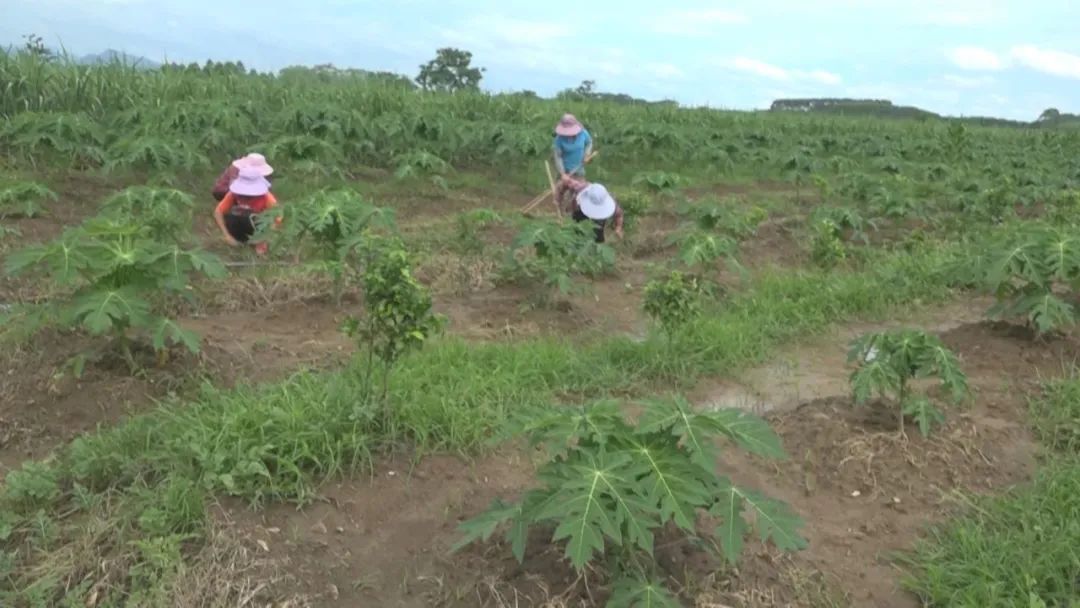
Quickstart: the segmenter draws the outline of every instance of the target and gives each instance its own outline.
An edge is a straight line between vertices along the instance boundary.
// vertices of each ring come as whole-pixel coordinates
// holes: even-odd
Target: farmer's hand
[[[570,179],[570,175],[568,173],[564,172],[560,174],[560,177],[561,181],[566,182]]]
[[[614,232],[618,239],[622,240],[624,236],[624,232],[622,227],[621,226],[614,228]]]
[[[227,233],[223,235],[225,241],[229,246],[236,247],[241,243],[229,234]]]

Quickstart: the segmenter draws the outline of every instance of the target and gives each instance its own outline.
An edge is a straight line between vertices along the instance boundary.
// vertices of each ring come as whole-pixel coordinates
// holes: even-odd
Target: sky
[[[667,4],[634,0],[594,0],[580,3],[507,0],[263,0],[259,2],[210,0],[0,0],[0,44],[17,43],[30,32],[79,56],[112,48],[159,61],[239,60],[259,70],[323,63],[416,75],[420,65],[433,57],[437,48],[449,46],[472,51],[475,65],[487,68],[482,86],[490,91],[532,90],[546,96],[594,79],[598,90],[721,108],[765,108],[777,97],[873,97],[953,115],[980,115],[1032,120],[1048,107],[1080,113],[1080,0],[772,0],[734,1],[668,0]]]

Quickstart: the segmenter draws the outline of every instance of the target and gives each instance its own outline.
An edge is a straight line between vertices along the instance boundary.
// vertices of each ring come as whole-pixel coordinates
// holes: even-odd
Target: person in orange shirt
[[[230,184],[236,179],[242,169],[250,168],[258,170],[263,177],[270,180],[274,170],[267,162],[264,155],[257,153],[251,153],[233,161],[220,176],[212,189],[212,193],[216,201],[220,202],[228,193]]]
[[[238,246],[248,242],[255,231],[255,216],[275,206],[278,202],[271,192],[268,180],[256,168],[245,168],[240,170],[237,176],[229,186],[229,191],[215,208],[214,218],[227,243],[232,246]],[[268,247],[266,242],[255,244],[256,252],[261,255],[266,253]]]

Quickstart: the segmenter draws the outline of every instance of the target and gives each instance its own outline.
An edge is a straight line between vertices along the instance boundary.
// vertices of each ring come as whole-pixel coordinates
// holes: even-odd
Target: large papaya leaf
[[[69,232],[53,242],[43,245],[34,246],[9,254],[5,262],[6,272],[12,275],[17,275],[32,267],[44,265],[49,273],[58,284],[69,285],[75,282],[84,270],[90,269],[91,261],[87,256],[84,248],[79,245],[77,233]]]
[[[608,507],[614,502],[632,503],[631,496],[639,493],[640,489],[629,474],[634,461],[626,454],[591,454],[582,464],[561,466],[556,469],[563,477],[562,482],[545,508],[537,513],[536,520],[552,520],[558,522],[552,541],[567,540],[565,555],[580,572],[595,554],[604,554],[606,539],[620,547],[624,541],[619,512]]]
[[[786,454],[781,444],[780,438],[764,420],[745,411],[733,408],[716,411],[699,413],[695,416],[712,426],[715,431],[727,437],[744,449],[750,452],[764,457],[780,459],[786,458]]]
[[[715,433],[715,425],[708,419],[694,413],[685,398],[679,396],[669,400],[650,400],[645,403],[646,408],[639,421],[638,429],[639,433],[667,432],[680,438],[682,445],[690,454],[694,462],[708,471],[714,470],[717,456],[716,446],[711,436]]]
[[[719,500],[710,512],[722,520],[716,530],[725,556],[732,563],[736,562],[741,552],[745,535],[749,527],[743,513],[747,509],[754,515],[754,524],[763,542],[771,541],[779,549],[788,551],[804,549],[808,542],[797,532],[803,525],[802,519],[795,515],[785,503],[764,496],[756,492],[736,487],[726,479],[719,485]]]
[[[635,461],[646,466],[648,471],[636,478],[644,486],[650,501],[658,509],[661,525],[673,520],[685,532],[695,533],[695,517],[697,508],[707,507],[712,499],[707,488],[712,480],[709,470],[689,461],[685,454],[672,447],[669,441],[648,441],[648,437],[634,437],[625,450]]]
[[[98,335],[133,326],[146,326],[150,319],[150,304],[139,296],[138,291],[132,288],[120,288],[122,289],[92,291],[76,299],[70,313],[74,322],[80,324],[93,334]]]
[[[167,343],[181,344],[194,354],[198,354],[200,350],[200,336],[196,333],[185,329],[171,319],[161,317],[152,324],[152,347],[157,351],[163,350]]]

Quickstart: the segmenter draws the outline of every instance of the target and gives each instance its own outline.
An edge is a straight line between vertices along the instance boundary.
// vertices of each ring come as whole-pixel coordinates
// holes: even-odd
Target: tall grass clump
[[[1080,379],[1073,377],[1048,384],[1040,396],[1032,400],[1031,411],[1033,428],[1046,449],[1044,465],[1031,483],[1016,487],[1000,497],[963,498],[957,517],[933,527],[914,549],[899,558],[907,570],[903,584],[930,606],[1010,607],[1015,606],[1073,608],[1080,605],[1080,458],[1077,429],[1080,424]]]

